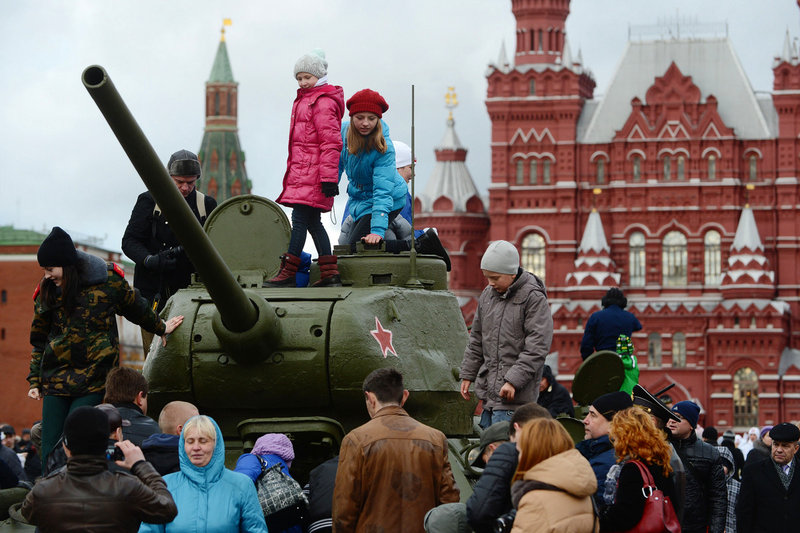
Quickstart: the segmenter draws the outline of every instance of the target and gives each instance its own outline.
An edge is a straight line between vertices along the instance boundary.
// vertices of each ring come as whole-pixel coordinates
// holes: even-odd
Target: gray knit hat
[[[295,64],[294,69],[294,76],[296,77],[299,72],[306,72],[311,74],[317,78],[321,78],[327,74],[328,63],[325,58],[325,54],[323,50],[319,49],[314,49],[311,52],[300,57]]]
[[[508,241],[500,240],[492,242],[486,250],[481,261],[480,269],[502,274],[511,274],[516,275],[520,264],[520,258],[516,247]]]

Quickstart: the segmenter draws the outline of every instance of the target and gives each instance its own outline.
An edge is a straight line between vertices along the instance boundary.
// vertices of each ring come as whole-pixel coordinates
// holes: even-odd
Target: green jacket
[[[119,314],[149,331],[161,335],[165,332],[165,324],[142,297],[125,281],[122,271],[115,265],[79,251],[80,288],[73,312],[68,316],[60,302],[51,308],[46,305],[37,287],[34,297],[34,315],[30,337],[33,348],[28,379],[31,388],[39,388],[42,394],[60,396],[79,396],[103,391],[107,373],[119,363],[119,341],[115,314]]]

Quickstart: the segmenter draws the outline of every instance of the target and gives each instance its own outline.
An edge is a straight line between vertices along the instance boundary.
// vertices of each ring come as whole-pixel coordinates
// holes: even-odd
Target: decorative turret
[[[752,210],[748,204],[743,209],[727,263],[727,269],[723,272],[721,284],[721,291],[724,299],[753,298],[772,299],[775,294],[775,276],[768,263],[760,237]]]
[[[556,64],[556,58],[560,57],[564,48],[565,32],[565,22],[569,12],[569,0],[512,0],[512,11],[517,21],[515,61],[517,65],[532,64]]]
[[[599,298],[604,295],[608,287],[619,286],[620,274],[616,272],[616,266],[610,254],[610,248],[607,242],[600,215],[594,207],[590,214],[578,249],[578,253],[574,262],[575,270],[566,276],[566,291],[572,293],[573,297],[583,299]]]
[[[238,83],[234,80],[225,42],[225,26],[232,24],[230,19],[224,19],[221,38],[209,78],[206,84],[206,124],[200,149],[198,153],[202,166],[202,176],[199,183],[201,191],[214,197],[221,202],[233,196],[250,193],[251,183],[247,176],[245,164],[245,155],[241,148],[238,133],[237,119],[238,111]]]
[[[449,285],[458,295],[458,288],[483,286],[483,278],[479,268],[479,262],[474,259],[482,254],[486,246],[489,220],[484,203],[465,163],[467,150],[461,143],[456,132],[452,111],[458,104],[454,87],[449,87],[445,97],[446,107],[449,110],[444,137],[435,149],[436,163],[424,190],[415,200],[415,227],[420,228],[428,226],[437,228],[441,240],[448,250],[453,265]]]

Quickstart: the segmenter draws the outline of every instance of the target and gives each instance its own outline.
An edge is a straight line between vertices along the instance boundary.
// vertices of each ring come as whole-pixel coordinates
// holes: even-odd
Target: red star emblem
[[[395,357],[399,357],[392,344],[392,332],[383,328],[382,325],[377,317],[375,317],[376,329],[370,331],[371,334],[378,342],[384,358],[388,357],[388,352],[391,352]]]

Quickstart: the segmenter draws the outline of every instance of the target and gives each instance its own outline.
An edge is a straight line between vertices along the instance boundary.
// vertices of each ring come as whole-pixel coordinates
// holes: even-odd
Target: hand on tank
[[[472,381],[466,380],[462,380],[461,383],[460,391],[462,396],[465,400],[469,400],[471,396],[470,395],[469,389],[472,384]]]
[[[27,394],[29,398],[36,400],[40,400],[41,398],[41,394],[39,389],[37,388],[32,388],[31,390],[30,388]]]
[[[509,401],[513,401],[515,396],[515,389],[513,385],[508,382],[506,382],[501,388],[499,393],[502,399]]]
[[[145,460],[142,450],[137,446],[128,440],[115,442],[115,446],[119,448],[124,453],[124,459],[115,461],[118,466],[125,468],[129,470],[133,465],[139,461]]]
[[[366,236],[362,237],[362,241],[366,243],[367,244],[379,244],[383,239],[382,237],[373,233],[371,233]]]
[[[161,336],[162,342],[162,346],[166,346],[167,341],[166,336],[173,332],[178,326],[180,326],[184,318],[183,314],[169,318],[166,322],[166,327],[165,334]]]

